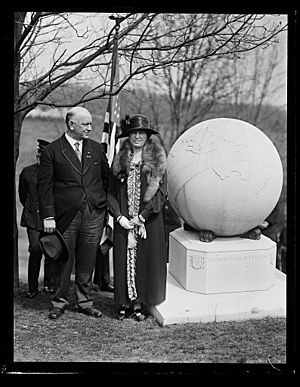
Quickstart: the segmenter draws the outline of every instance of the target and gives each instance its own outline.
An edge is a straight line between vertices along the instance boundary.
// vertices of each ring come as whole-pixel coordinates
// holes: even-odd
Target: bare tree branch
[[[125,87],[131,79],[136,78],[150,71],[160,70],[168,66],[183,66],[184,62],[198,61],[210,57],[218,57],[226,55],[236,55],[251,50],[260,45],[264,46],[270,43],[276,34],[286,28],[276,26],[268,30],[264,29],[259,33],[261,26],[255,26],[255,22],[261,20],[261,16],[255,15],[214,15],[194,14],[190,15],[170,14],[129,14],[124,17],[128,25],[119,32],[119,53],[124,65],[127,70],[116,91],[116,94]],[[57,53],[57,58],[53,58],[53,62],[49,69],[39,76],[21,82],[22,86],[19,102],[16,106],[16,113],[28,111],[46,99],[52,91],[91,68],[95,74],[109,73],[104,68],[110,67],[110,56],[112,45],[111,35],[114,27],[108,31],[107,35],[89,42],[84,46],[69,54],[61,49],[63,43],[56,33]],[[31,17],[31,22],[24,30],[24,34],[16,47],[21,47],[20,42],[24,42],[34,27],[46,17],[55,17],[66,21],[71,30],[75,31],[78,37],[87,35],[87,30],[80,34],[63,14],[45,13],[36,13]],[[98,83],[98,96],[94,95],[97,88],[93,87],[93,94],[95,98],[107,97],[106,86],[109,82],[109,77],[102,78],[102,82]],[[196,45],[203,47],[201,51],[195,52],[187,49]],[[88,94],[81,98],[81,102],[88,101]],[[40,24],[38,37],[42,37],[42,29]],[[34,47],[37,48],[39,43],[34,40]],[[27,64],[33,64],[33,58]],[[62,26],[62,32],[67,28]],[[97,46],[101,39],[103,43]],[[100,57],[107,59],[99,61]],[[28,47],[24,53],[28,54]]]

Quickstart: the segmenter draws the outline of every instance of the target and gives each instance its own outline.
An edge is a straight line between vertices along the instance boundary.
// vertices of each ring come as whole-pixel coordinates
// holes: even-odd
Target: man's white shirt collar
[[[81,154],[82,152],[82,145],[83,141],[81,140],[76,140],[71,137],[65,132],[65,136],[68,142],[69,142],[73,149],[75,149],[75,143],[79,142],[79,147]]]

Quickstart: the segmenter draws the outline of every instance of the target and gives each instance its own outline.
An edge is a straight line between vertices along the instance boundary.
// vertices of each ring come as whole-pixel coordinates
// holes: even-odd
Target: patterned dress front
[[[128,230],[128,236],[127,259],[127,280],[128,296],[131,301],[137,300],[137,293],[135,280],[136,270],[137,248],[138,226],[134,226],[134,228]],[[141,179],[140,180],[141,168],[141,162],[135,163],[131,161],[129,174],[127,182],[128,206],[128,212],[131,219],[138,215],[139,211],[140,203]]]

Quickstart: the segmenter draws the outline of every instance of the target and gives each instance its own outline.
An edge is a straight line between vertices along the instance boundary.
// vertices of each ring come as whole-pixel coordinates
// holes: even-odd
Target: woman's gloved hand
[[[144,239],[146,239],[147,235],[146,229],[143,223],[140,227],[139,225],[138,232],[139,236]]]
[[[125,216],[122,216],[118,221],[121,226],[126,229],[132,229],[134,227],[130,222]]]
[[[136,216],[130,220],[130,224],[134,226],[134,225],[138,226],[142,226],[143,224],[143,222],[138,218],[140,217]]]

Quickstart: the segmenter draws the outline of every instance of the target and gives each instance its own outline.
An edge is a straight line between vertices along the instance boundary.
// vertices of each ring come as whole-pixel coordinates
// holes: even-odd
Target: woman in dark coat
[[[159,304],[165,300],[166,290],[167,257],[165,243],[165,234],[163,218],[163,208],[165,203],[167,190],[166,163],[166,153],[162,142],[157,132],[150,128],[150,124],[146,116],[138,114],[130,117],[127,116],[123,131],[119,138],[128,137],[123,143],[118,154],[114,158],[111,170],[110,187],[108,193],[108,210],[114,218],[114,235],[113,252],[115,301],[119,308],[118,318],[122,319],[130,315],[138,321],[142,321],[145,317],[142,307],[151,304]]]

